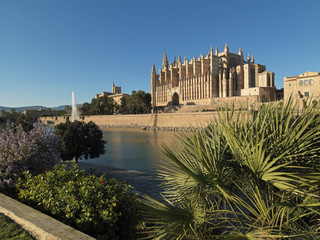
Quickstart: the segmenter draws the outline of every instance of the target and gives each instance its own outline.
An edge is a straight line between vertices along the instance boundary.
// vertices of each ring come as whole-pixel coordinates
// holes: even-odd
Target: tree
[[[13,122],[14,124],[17,120],[19,116],[19,115],[18,111],[17,113],[15,109],[11,109],[11,111],[10,112],[3,110],[1,112],[1,117],[7,122],[11,122],[9,123]]]
[[[19,125],[21,124],[24,130],[29,131],[33,128],[33,124],[37,122],[38,122],[39,115],[39,111],[33,110],[29,110],[24,114],[25,113],[16,112],[16,110],[15,109],[11,109],[11,111],[9,112],[2,110],[1,113],[2,122],[6,122],[13,123],[18,126]]]
[[[108,115],[113,114],[113,108],[114,102],[113,104],[113,99],[108,97],[107,95],[104,96],[100,97],[96,99],[93,99],[92,103],[93,102],[97,109],[99,109],[99,113],[103,115]]]
[[[114,103],[112,98],[110,98],[106,95],[101,97],[92,99],[91,103],[84,103],[80,109],[82,115],[108,115],[113,114],[114,110]]]
[[[38,121],[39,112],[37,111],[27,111],[26,114],[19,113],[18,118],[17,118],[15,123],[16,125],[20,125],[21,124],[24,130],[27,131],[31,131],[29,130],[33,129],[33,124]]]
[[[55,134],[61,136],[62,148],[62,160],[70,160],[75,159],[77,163],[79,159],[85,158],[86,159],[91,158],[95,158],[105,153],[105,149],[104,144],[107,142],[103,140],[103,136],[102,132],[96,124],[91,121],[88,123],[77,121],[72,122],[68,121],[65,123],[61,123],[55,127]]]
[[[309,103],[300,115],[296,114],[293,102],[291,100],[281,106],[276,103],[261,107],[256,113],[222,110],[218,118],[207,127],[201,130],[180,135],[181,149],[165,147],[165,153],[176,166],[170,169],[165,169],[161,174],[165,189],[164,195],[167,204],[148,197],[140,201],[144,210],[144,220],[146,224],[146,232],[151,239],[302,239],[319,239],[320,175],[320,130],[319,105],[314,107]]]
[[[132,114],[136,114],[151,113],[151,97],[150,93],[146,93],[140,90],[138,92],[134,92],[131,96],[127,97],[122,97],[120,100],[120,106],[111,98],[107,96],[107,95],[92,99],[91,103],[84,103],[80,109],[82,115],[108,115],[116,113]]]
[[[126,113],[126,111],[127,99],[124,97],[123,96],[120,100],[120,104],[119,111],[121,113]]]
[[[113,111],[115,114],[119,113],[120,109],[120,105],[118,104],[116,103],[118,102],[114,102]]]
[[[81,107],[80,108],[80,109],[82,116],[89,115],[91,114],[91,106],[88,102],[84,102],[86,103],[83,103]]]
[[[127,100],[123,98],[122,100],[121,98],[121,106],[120,108],[123,113],[132,114],[139,114],[150,113],[151,109],[151,97],[150,93],[146,93],[143,91],[139,90],[138,92],[134,92]]]

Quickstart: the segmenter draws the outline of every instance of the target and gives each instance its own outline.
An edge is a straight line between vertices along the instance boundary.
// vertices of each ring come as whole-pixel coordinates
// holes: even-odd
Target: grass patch
[[[10,240],[20,240],[18,239],[25,240],[33,240],[36,238],[30,237],[32,236],[19,225],[14,222],[14,221],[2,214],[0,214],[0,239]]]

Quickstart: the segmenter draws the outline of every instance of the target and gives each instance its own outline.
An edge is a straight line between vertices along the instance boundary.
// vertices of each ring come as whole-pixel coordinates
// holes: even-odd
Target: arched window
[[[299,86],[303,86],[303,80],[300,80],[299,82]]]

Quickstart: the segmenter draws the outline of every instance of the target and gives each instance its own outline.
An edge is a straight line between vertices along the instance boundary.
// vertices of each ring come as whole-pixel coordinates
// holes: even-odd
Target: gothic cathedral
[[[212,46],[207,56],[201,55],[197,60],[194,56],[191,60],[185,58],[183,64],[179,53],[178,61],[176,59],[169,65],[166,52],[164,54],[162,66],[157,75],[154,63],[151,74],[151,89],[152,103],[153,107],[161,106],[180,105],[214,104],[215,100],[224,101],[245,101],[250,98],[254,98],[258,102],[272,100],[275,96],[276,89],[274,83],[274,73],[267,71],[265,65],[256,64],[254,58],[249,55],[245,61],[241,47],[237,54],[230,52],[227,43],[223,52],[219,53],[217,46],[214,54]]]

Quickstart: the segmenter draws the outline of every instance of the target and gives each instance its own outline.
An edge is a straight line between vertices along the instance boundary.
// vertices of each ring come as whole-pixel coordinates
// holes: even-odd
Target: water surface
[[[108,128],[103,130],[103,139],[107,141],[106,148],[106,153],[98,158],[85,160],[80,160],[90,163],[109,166],[122,169],[146,172],[152,172],[156,169],[159,169],[159,165],[171,166],[167,158],[163,153],[163,149],[162,145],[165,144],[172,148],[179,146],[175,136],[179,133],[166,131],[158,131],[135,129],[127,128],[129,129],[121,128]]]

